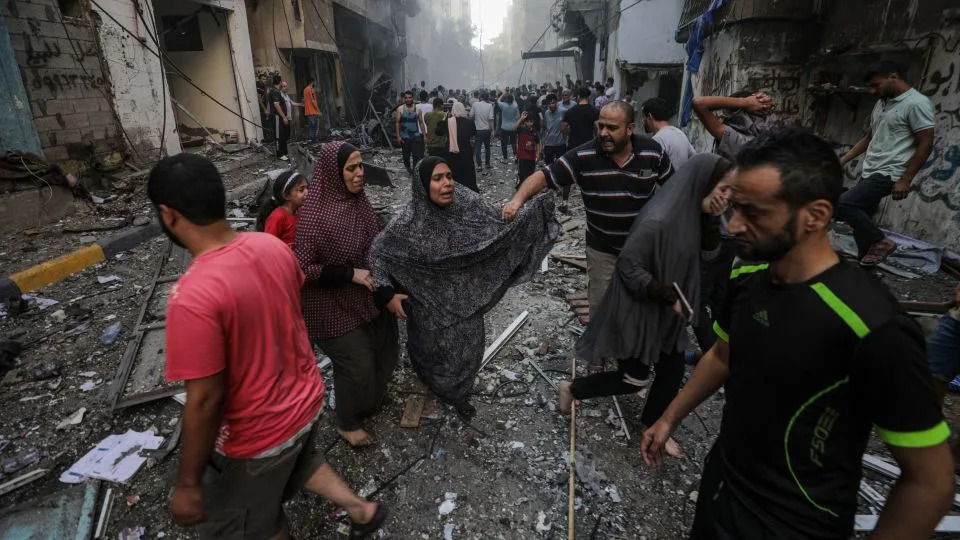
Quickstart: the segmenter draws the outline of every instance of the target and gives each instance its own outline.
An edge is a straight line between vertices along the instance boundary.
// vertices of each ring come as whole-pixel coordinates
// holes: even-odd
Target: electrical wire
[[[166,78],[164,62],[162,58],[158,56],[158,61],[160,66],[161,78],[161,98],[163,111],[161,133],[158,155],[158,160],[163,157],[164,152],[167,118],[167,105],[165,98],[167,92],[166,87]],[[144,29],[155,41],[159,51],[159,41],[150,32],[150,24],[145,20],[141,6],[137,0],[134,0],[134,8],[144,25]],[[156,31],[156,25],[155,16],[152,16],[154,30]]]
[[[222,108],[245,122],[261,129],[265,129],[260,124],[248,119],[238,112],[232,109],[218,100],[200,87],[190,79],[188,75],[162,51],[156,38],[153,38],[159,50],[154,51],[148,47],[147,50],[159,58],[161,58],[177,72],[183,79],[188,84]],[[97,0],[90,0],[101,12],[109,18],[121,29],[129,35],[139,41],[140,38],[134,34],[131,30],[122,24],[99,4]]]
[[[105,99],[113,114],[118,127],[126,140],[130,148],[139,160],[143,160],[141,156],[134,145],[132,140],[120,121],[115,109],[113,101],[107,94],[102,85],[98,85],[97,89]],[[71,48],[79,59],[77,63],[86,76],[91,79],[93,78],[87,70],[82,61],[83,56],[82,47],[79,51],[61,15],[59,20],[67,38],[71,45]],[[99,51],[100,49],[100,44],[98,40],[93,40]]]
[[[289,63],[284,59],[283,54],[279,47],[276,36],[276,26],[275,22],[276,16],[276,0],[273,1],[271,13],[272,35],[275,48],[278,52],[278,56],[283,64],[289,69],[293,69],[290,63]]]

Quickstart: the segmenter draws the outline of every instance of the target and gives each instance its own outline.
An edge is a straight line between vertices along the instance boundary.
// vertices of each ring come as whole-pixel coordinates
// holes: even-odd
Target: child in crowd
[[[292,247],[295,239],[298,222],[298,211],[306,200],[308,183],[306,178],[294,169],[283,172],[274,182],[272,196],[263,206],[260,211],[257,222],[257,231],[265,232],[279,238]]]
[[[542,150],[539,138],[534,123],[534,117],[527,111],[523,111],[514,128],[517,134],[517,147],[516,156],[518,164],[518,178],[517,187],[529,176],[535,172],[537,160]]]

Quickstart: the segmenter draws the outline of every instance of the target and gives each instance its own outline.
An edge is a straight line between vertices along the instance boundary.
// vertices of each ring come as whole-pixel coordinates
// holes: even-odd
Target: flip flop
[[[351,522],[351,527],[350,538],[363,539],[374,533],[381,528],[389,515],[389,509],[384,503],[379,503],[374,515],[370,522],[363,524],[359,524]]]

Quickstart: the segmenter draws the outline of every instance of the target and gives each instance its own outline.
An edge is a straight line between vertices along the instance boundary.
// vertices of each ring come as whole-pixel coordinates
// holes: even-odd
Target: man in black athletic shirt
[[[827,229],[840,195],[843,170],[828,143],[795,127],[762,135],[738,155],[730,195],[735,211],[728,228],[737,238],[740,258],[756,262],[733,268],[728,295],[714,326],[719,339],[699,363],[692,377],[658,421],[644,435],[640,450],[647,464],[659,464],[663,446],[684,417],[723,385],[727,393],[719,437],[705,464],[691,537],[696,539],[815,538],[846,539],[851,535],[861,474],[861,457],[873,426],[904,472],[890,493],[872,538],[926,539],[952,504],[954,478],[951,456],[946,443],[949,433],[934,396],[920,327],[902,311],[887,288],[859,269],[841,262],[828,241]]]

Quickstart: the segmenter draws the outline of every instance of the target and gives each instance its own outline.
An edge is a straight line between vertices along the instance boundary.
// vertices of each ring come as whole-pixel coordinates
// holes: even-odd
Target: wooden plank
[[[573,266],[586,272],[588,268],[586,262],[582,260],[570,258],[560,255],[555,254],[551,254],[551,257],[560,262],[568,265]]]
[[[407,398],[400,423],[400,428],[417,428],[420,424],[421,417],[426,401],[425,396],[421,395],[412,395]]]
[[[909,312],[916,312],[936,314],[942,314],[947,312],[955,306],[955,303],[951,301],[947,302],[932,302],[920,301],[900,300],[899,302],[902,308]]]
[[[873,531],[878,523],[879,515],[855,515],[855,532],[866,532]],[[960,532],[960,516],[946,516],[940,521],[934,532],[943,533],[953,533]]]
[[[572,310],[578,315],[585,315],[589,316],[590,312],[590,308],[588,307],[577,307]]]
[[[583,326],[587,326],[589,323],[589,319],[590,321],[589,315],[580,315],[578,318],[580,322]]]
[[[579,292],[566,295],[566,300],[571,302],[575,300],[585,300],[589,297],[586,292]]]
[[[523,311],[499,337],[485,350],[480,370],[482,370],[502,348],[519,330],[526,322],[529,316],[529,311]]]
[[[585,299],[570,300],[569,303],[572,308],[585,307],[589,307],[589,300]]]

